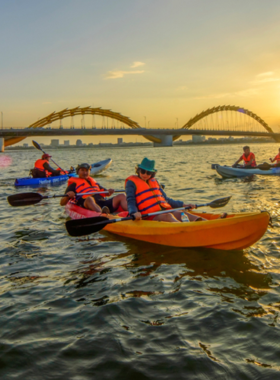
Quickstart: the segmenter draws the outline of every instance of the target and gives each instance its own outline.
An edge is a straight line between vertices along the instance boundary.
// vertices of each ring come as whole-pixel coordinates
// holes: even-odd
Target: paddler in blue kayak
[[[235,167],[241,167],[245,169],[254,168],[257,166],[254,153],[252,152],[250,152],[250,147],[248,146],[244,146],[243,149],[244,152],[243,155],[232,165],[233,169]],[[238,165],[242,160],[244,161],[244,165],[242,166]]]
[[[140,164],[136,166],[136,175],[132,175],[127,178],[125,182],[125,188],[127,199],[128,210],[129,214],[134,216],[136,220],[140,220],[143,214],[151,213],[168,209],[183,207],[189,206],[192,210],[196,206],[191,204],[186,204],[182,201],[177,201],[167,197],[167,196],[155,178],[157,170],[155,168],[155,161],[144,158]],[[149,220],[171,222],[178,222],[185,221],[185,214],[190,221],[201,221],[205,219],[186,212],[174,211],[169,213],[152,216],[144,219]]]
[[[45,153],[46,154],[43,154],[41,158],[36,161],[34,165],[34,169],[31,169],[32,174],[33,178],[44,178],[52,176],[57,176],[65,174],[65,173],[61,171],[61,169],[56,170],[52,168],[49,164],[49,160],[51,156]]]
[[[81,193],[92,193],[97,192],[108,191],[110,196],[114,193],[114,189],[106,189],[101,185],[96,182],[90,175],[91,164],[84,163],[77,166],[76,171],[78,177],[70,177],[68,181],[68,186],[65,193],[68,196],[61,199],[60,204],[62,206],[66,205],[69,200],[78,206],[79,206],[93,211],[107,213],[107,214],[115,212],[120,207],[125,211],[127,211],[127,206],[126,197],[124,194],[120,194],[108,199],[104,198],[109,194],[84,195],[76,196],[76,194]]]
[[[270,160],[272,163],[276,161],[277,162],[273,165],[271,166],[278,167],[280,166],[280,147],[279,149],[279,153],[273,158],[275,159],[270,158]]]

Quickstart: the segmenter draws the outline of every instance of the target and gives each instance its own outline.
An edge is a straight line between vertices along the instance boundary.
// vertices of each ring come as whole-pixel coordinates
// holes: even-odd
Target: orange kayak
[[[192,212],[194,214],[200,216],[208,220],[207,221],[175,223],[152,221],[126,221],[109,224],[103,229],[112,233],[126,237],[151,243],[175,247],[199,247],[212,248],[226,250],[241,250],[251,246],[263,236],[267,229],[270,218],[269,212],[260,212],[229,214],[226,218],[220,219],[218,214]],[[101,215],[69,203],[66,206],[66,213],[73,219],[86,218]]]

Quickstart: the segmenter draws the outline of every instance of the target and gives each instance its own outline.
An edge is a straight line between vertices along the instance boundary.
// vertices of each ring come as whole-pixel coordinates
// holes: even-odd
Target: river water
[[[165,148],[141,148],[81,150],[52,150],[53,157],[63,168],[83,162],[94,162],[111,157],[113,161],[112,167],[96,177],[103,186],[123,189],[126,176],[134,173],[134,168],[145,156],[156,161],[157,177],[169,196],[187,202],[201,203],[232,194],[232,199],[225,208],[213,211],[242,212],[268,209],[272,217],[274,228],[270,228],[259,242],[242,252],[199,249],[182,249],[160,246],[119,237],[102,231],[88,238],[71,238],[66,234],[64,209],[59,206],[59,199],[45,200],[33,206],[13,208],[5,201],[8,195],[35,190],[47,195],[63,193],[66,185],[33,190],[29,188],[17,189],[6,179],[28,175],[28,169],[41,154],[37,150],[5,152],[13,161],[11,167],[1,168],[0,183],[1,190],[0,215],[1,230],[0,283],[1,294],[0,313],[1,338],[0,343],[0,379],[71,379],[75,380],[98,379],[231,379],[280,379],[280,333],[279,329],[280,295],[280,250],[279,177],[260,176],[251,178],[222,180],[210,167],[212,163],[231,164],[243,153],[240,145],[211,145]],[[250,144],[259,163],[278,153],[278,144]]]

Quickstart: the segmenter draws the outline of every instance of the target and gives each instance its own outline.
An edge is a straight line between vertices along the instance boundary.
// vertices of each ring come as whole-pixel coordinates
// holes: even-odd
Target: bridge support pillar
[[[4,152],[5,148],[5,139],[2,137],[0,137],[0,152]]]
[[[171,135],[157,135],[154,137],[160,138],[162,140],[161,143],[154,143],[154,147],[162,147],[173,146],[173,136]]]

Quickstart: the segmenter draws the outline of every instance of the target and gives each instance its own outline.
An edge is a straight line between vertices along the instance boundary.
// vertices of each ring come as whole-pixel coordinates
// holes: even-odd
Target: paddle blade
[[[14,207],[25,206],[32,205],[40,202],[43,198],[43,197],[41,194],[37,193],[23,193],[19,194],[8,196],[7,201],[8,199],[9,204]]]
[[[42,150],[40,146],[36,141],[32,140],[32,143],[35,148],[39,150]]]
[[[75,236],[75,237],[87,235],[97,232],[105,227],[110,221],[109,219],[105,217],[99,216],[100,217],[95,217],[82,219],[74,220],[70,220],[66,222],[66,227],[67,231],[70,236]]]
[[[223,207],[228,203],[231,198],[231,196],[227,197],[226,197],[215,200],[208,204],[211,208],[218,208]]]

